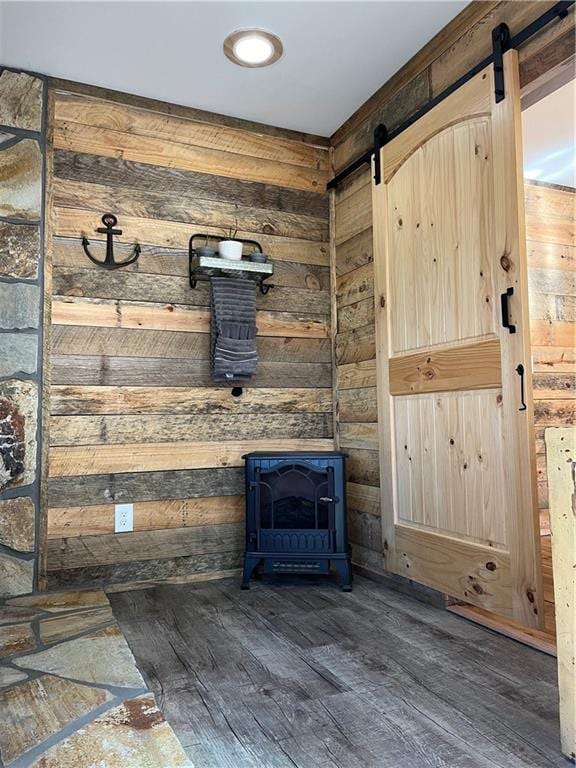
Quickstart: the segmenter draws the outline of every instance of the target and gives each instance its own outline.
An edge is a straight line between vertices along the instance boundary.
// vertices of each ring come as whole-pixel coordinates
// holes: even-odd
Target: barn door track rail
[[[462,76],[454,83],[428,102],[425,106],[389,133],[384,125],[379,123],[374,132],[374,146],[346,167],[326,184],[328,190],[337,188],[347,177],[366,164],[370,164],[374,156],[375,160],[374,183],[379,184],[381,180],[379,157],[381,148],[389,141],[395,138],[455,91],[489,65],[494,64],[495,84],[495,101],[498,103],[506,97],[506,85],[504,81],[503,56],[508,50],[518,48],[553,20],[565,18],[576,0],[567,0],[556,4],[515,35],[511,36],[508,26],[502,22],[492,30],[492,53]]]

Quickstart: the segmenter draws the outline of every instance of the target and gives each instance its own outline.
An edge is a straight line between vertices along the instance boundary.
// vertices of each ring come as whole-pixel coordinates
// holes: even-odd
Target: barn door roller
[[[388,132],[386,127],[384,124],[380,123],[376,128],[374,132],[374,181],[375,185],[379,185],[381,182],[381,172],[380,149],[384,146],[388,139]]]
[[[505,97],[504,67],[503,62],[503,55],[510,47],[510,32],[509,28],[504,22],[493,28],[492,35],[493,56],[494,66],[495,98],[496,103],[501,102]]]

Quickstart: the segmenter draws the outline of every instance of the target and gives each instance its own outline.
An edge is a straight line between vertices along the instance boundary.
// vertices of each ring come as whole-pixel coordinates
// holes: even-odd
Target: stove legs
[[[245,555],[243,573],[241,585],[241,589],[246,590],[250,588],[250,581],[251,577],[261,558],[247,555]]]
[[[341,587],[342,591],[349,592],[352,590],[352,581],[351,564],[349,559],[340,559],[336,560],[332,560],[331,563],[337,573],[339,586]]]

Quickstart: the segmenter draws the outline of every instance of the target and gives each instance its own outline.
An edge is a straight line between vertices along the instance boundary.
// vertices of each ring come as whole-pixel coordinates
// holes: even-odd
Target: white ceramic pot
[[[230,260],[242,260],[243,242],[236,240],[223,240],[219,242],[218,247],[219,254],[222,258]]]

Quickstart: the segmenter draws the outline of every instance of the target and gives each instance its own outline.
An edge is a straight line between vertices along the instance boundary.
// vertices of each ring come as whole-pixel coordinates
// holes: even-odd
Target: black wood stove
[[[244,456],[246,476],[246,544],[242,588],[247,590],[254,569],[263,561],[265,573],[296,573],[329,574],[331,565],[336,572],[340,586],[345,591],[351,591],[351,567],[346,525],[345,479],[345,454],[338,452],[273,452],[269,453],[251,453]]]

